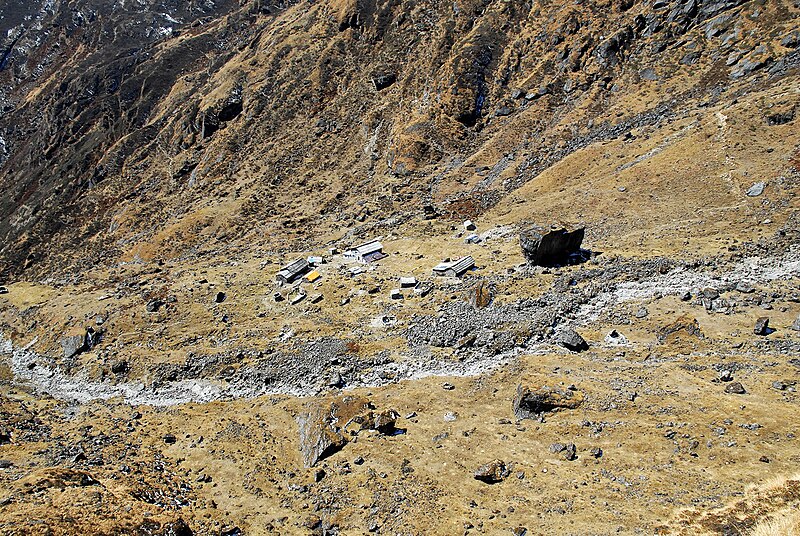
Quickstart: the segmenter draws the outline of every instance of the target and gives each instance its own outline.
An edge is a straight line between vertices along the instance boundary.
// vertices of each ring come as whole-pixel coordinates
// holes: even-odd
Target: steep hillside
[[[31,22],[14,25],[2,74],[4,113],[0,125],[6,154],[0,177],[4,192],[0,228],[6,273],[36,277],[66,268],[135,259],[170,258],[235,243],[260,243],[266,248],[317,244],[324,230],[355,229],[362,223],[407,220],[431,203],[439,212],[475,216],[578,149],[692,115],[694,109],[736,99],[740,93],[774,84],[797,68],[796,7],[792,2],[625,2],[517,2],[330,2],[290,5],[249,2],[241,6],[219,2],[181,8],[170,4],[104,7],[78,2],[48,4]]]

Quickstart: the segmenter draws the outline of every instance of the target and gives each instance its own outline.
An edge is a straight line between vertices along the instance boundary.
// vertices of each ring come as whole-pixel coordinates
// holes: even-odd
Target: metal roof
[[[474,259],[470,256],[466,256],[453,262],[449,268],[453,270],[458,276],[463,273],[475,265]]]
[[[292,262],[285,266],[279,271],[277,275],[286,278],[287,280],[292,278],[296,276],[304,271],[308,268],[308,263],[306,259],[301,258]]]
[[[354,250],[359,254],[363,256],[372,253],[380,251],[384,248],[379,240],[373,240],[355,247]]]
[[[474,266],[476,261],[470,256],[466,256],[454,261],[448,262],[443,262],[437,265],[433,269],[434,272],[445,272],[452,269],[456,275],[460,275]]]

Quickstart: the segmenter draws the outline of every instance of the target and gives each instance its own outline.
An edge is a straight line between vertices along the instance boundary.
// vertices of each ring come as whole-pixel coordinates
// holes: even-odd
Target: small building
[[[285,266],[277,273],[276,280],[282,284],[289,283],[295,280],[304,274],[309,270],[309,265],[307,259],[300,258]]]
[[[372,240],[348,250],[344,252],[343,257],[347,260],[358,262],[365,264],[379,260],[388,256],[383,253],[383,246],[379,240]]]
[[[481,242],[481,239],[478,234],[472,233],[465,238],[465,243],[470,244],[477,244]]]
[[[432,291],[433,287],[430,283],[424,283],[415,287],[413,290],[414,295],[420,297],[424,297],[428,295]]]
[[[409,277],[400,277],[400,287],[403,288],[412,288],[416,286],[417,285],[417,281],[415,277],[411,276]]]
[[[315,282],[321,278],[321,274],[316,270],[314,270],[305,275],[305,280],[310,283],[314,283]]]
[[[394,300],[399,300],[404,298],[400,289],[392,289],[390,292],[390,298]]]
[[[289,303],[294,306],[302,301],[306,298],[306,292],[301,289],[297,289],[299,290],[293,294],[289,296]]]
[[[312,295],[311,295],[309,299],[310,303],[315,304],[323,300],[323,295],[320,293]]]
[[[311,265],[315,265],[314,266],[318,265],[323,264],[326,262],[325,258],[321,256],[310,256],[307,258],[307,262]]]
[[[475,260],[470,256],[466,256],[454,261],[442,262],[433,268],[433,274],[438,276],[451,277],[459,277],[475,266]]]
[[[361,274],[365,272],[363,268],[359,266],[354,266],[356,267],[353,267],[348,270],[349,274],[353,277]]]
[[[477,228],[475,224],[470,220],[466,220],[463,224],[466,231],[475,231]]]

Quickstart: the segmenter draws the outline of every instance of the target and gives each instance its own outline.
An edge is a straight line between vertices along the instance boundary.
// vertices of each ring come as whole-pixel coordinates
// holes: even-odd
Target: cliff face
[[[697,104],[709,105],[755,87],[772,84],[797,68],[798,54],[791,31],[797,20],[797,2],[728,0],[540,2],[335,1],[312,3],[209,0],[205,2],[110,2],[88,1],[4,2],[0,132],[0,249],[6,277],[34,277],[95,263],[187,255],[222,246],[258,243],[270,248],[313,243],[325,230],[406,219],[430,203],[444,213],[475,216],[578,149],[686,114]]]

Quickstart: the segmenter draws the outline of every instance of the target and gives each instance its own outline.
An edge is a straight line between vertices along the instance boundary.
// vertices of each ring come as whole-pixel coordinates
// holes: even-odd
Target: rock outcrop
[[[568,389],[553,388],[545,386],[535,390],[525,387],[520,384],[517,388],[516,395],[513,402],[513,412],[517,419],[534,419],[545,413],[561,409],[575,409],[580,406],[584,399],[584,395],[580,391]]]
[[[532,264],[542,266],[550,266],[568,263],[570,257],[580,254],[585,232],[585,227],[567,227],[554,225],[549,227],[534,226],[522,231],[520,235],[520,244],[526,259]]]
[[[347,395],[333,399],[324,399],[310,402],[307,407],[307,411],[297,417],[300,440],[300,448],[305,466],[312,467],[321,459],[326,457],[341,449],[354,436],[361,430],[374,430],[388,435],[395,431],[395,424],[399,415],[395,410],[377,411],[367,398]]]

